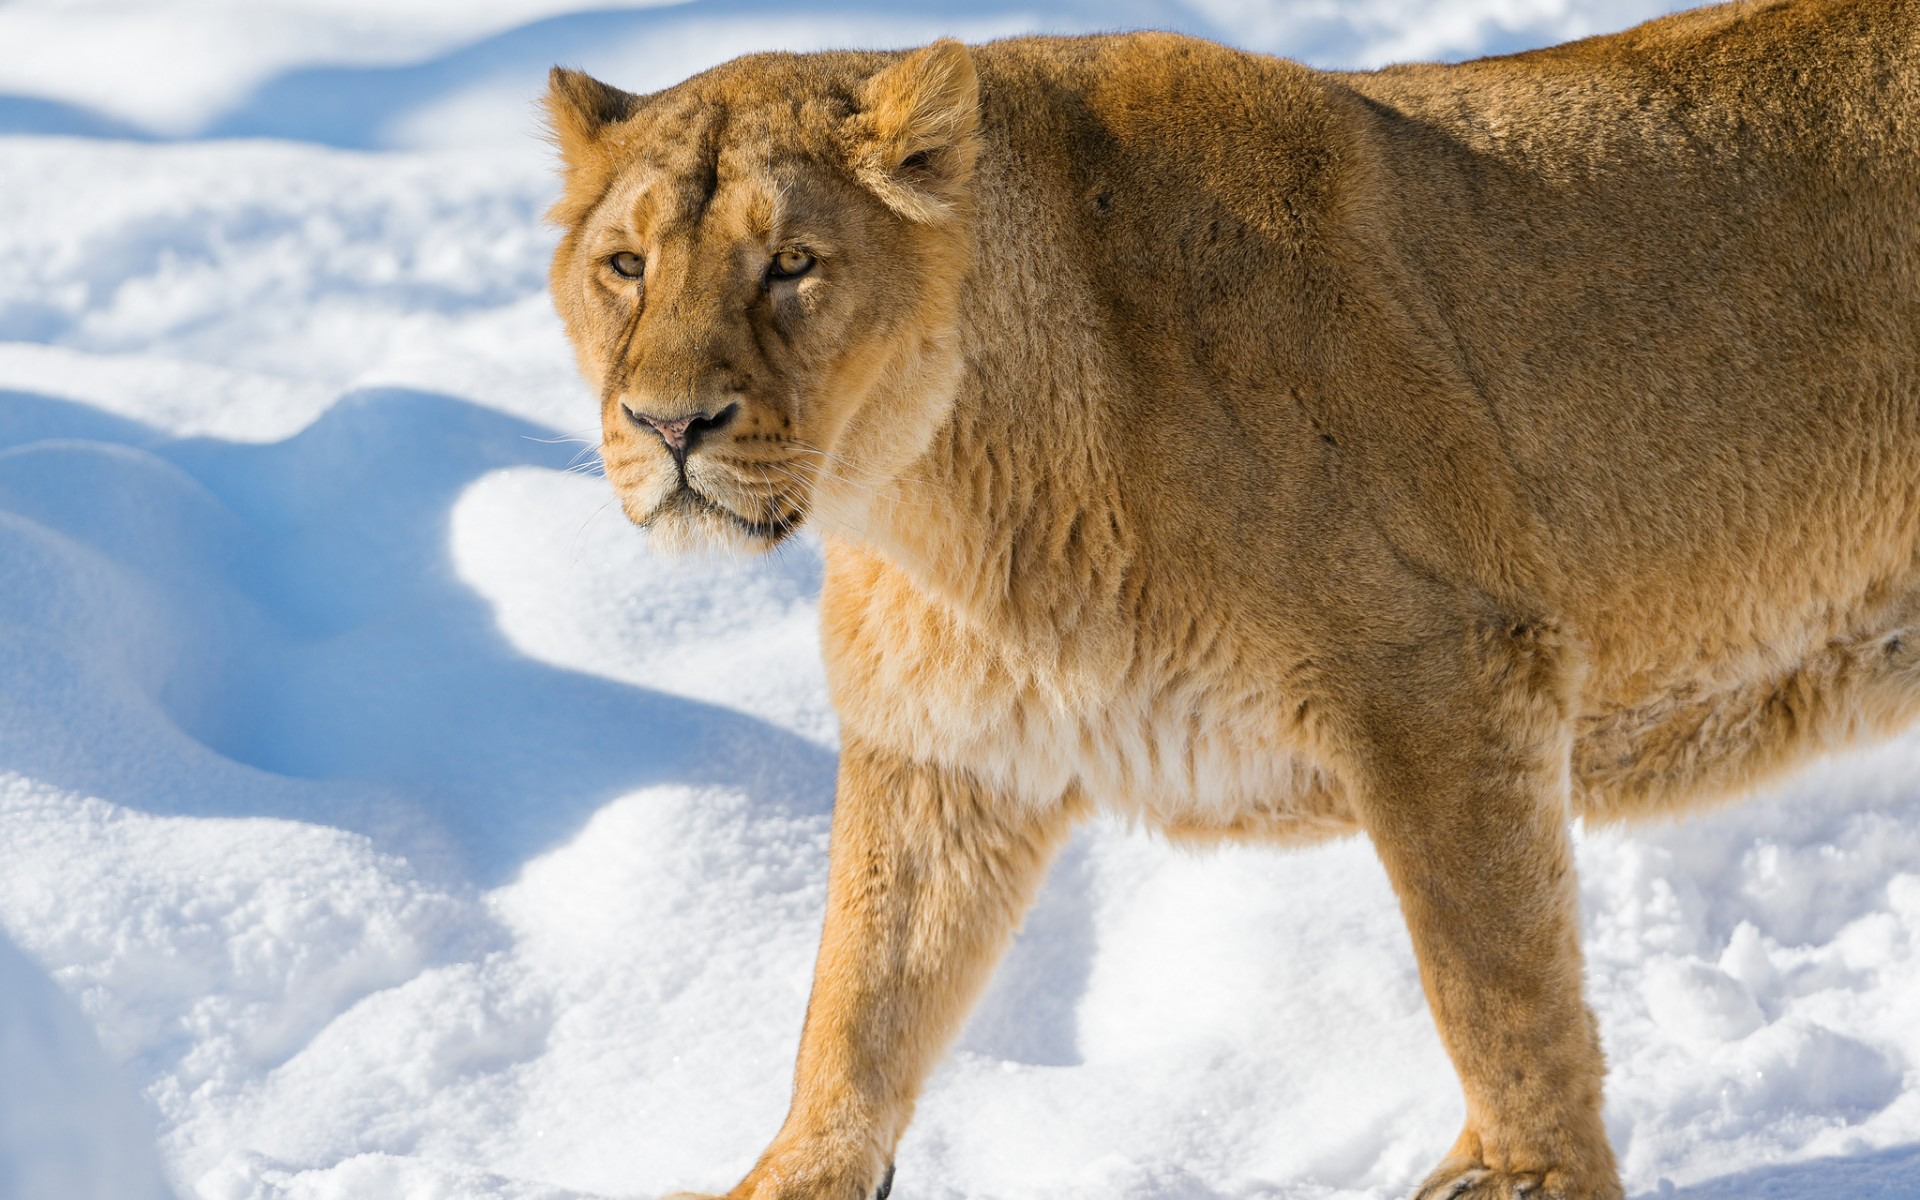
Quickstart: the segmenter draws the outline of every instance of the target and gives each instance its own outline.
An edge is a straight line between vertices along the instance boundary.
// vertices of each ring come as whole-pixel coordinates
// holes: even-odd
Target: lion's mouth
[[[689,515],[702,514],[720,517],[752,537],[773,545],[782,541],[802,523],[805,514],[796,508],[783,514],[776,506],[767,519],[750,518],[704,493],[684,480],[658,505],[646,523],[650,525],[661,517],[676,511]]]

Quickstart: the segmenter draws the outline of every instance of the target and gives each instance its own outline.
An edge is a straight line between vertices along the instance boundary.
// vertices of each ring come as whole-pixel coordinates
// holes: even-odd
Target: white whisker
[[[541,444],[585,443],[596,446],[600,443],[601,427],[596,425],[558,434],[552,437],[538,437],[531,435],[522,435],[522,439]]]
[[[577,564],[581,538],[589,525],[619,499],[618,495],[611,497],[600,505],[581,522],[569,541],[569,570],[573,569]]]

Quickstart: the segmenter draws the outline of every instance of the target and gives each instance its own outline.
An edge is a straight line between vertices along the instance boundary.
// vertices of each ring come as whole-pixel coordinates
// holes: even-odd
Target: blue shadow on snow
[[[103,637],[18,589],[46,586],[25,576],[10,590],[0,569],[0,625],[11,602],[56,633],[0,653],[73,697],[56,735],[1,736],[10,770],[149,812],[290,817],[357,830],[399,853],[451,857],[457,873],[489,886],[573,832],[604,802],[645,785],[720,785],[799,813],[830,807],[835,756],[822,746],[739,711],[538,662],[504,640],[491,607],[458,577],[449,551],[450,513],[461,490],[486,472],[519,465],[563,469],[573,447],[550,444],[547,429],[445,395],[385,388],[347,396],[295,437],[271,445],[170,437],[142,424],[49,396],[0,392],[0,534],[18,517],[101,556],[168,645],[144,634],[117,646],[111,620]]]
[[[1634,1200],[1912,1200],[1920,1195],[1920,1143],[1900,1147],[1755,1169],[1681,1188],[1667,1188],[1644,1194]]]
[[[129,122],[99,113],[83,106],[37,96],[14,94],[0,94],[0,135],[23,134],[46,136],[64,136],[141,141],[159,140],[151,132]]]

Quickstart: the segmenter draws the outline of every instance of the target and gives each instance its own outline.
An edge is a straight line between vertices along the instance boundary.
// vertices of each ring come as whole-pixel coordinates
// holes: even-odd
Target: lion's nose
[[[738,403],[730,403],[716,413],[701,412],[670,418],[638,412],[629,407],[622,406],[629,419],[637,426],[651,430],[660,437],[677,462],[684,463],[685,459],[706,436],[723,428],[733,420],[739,408]]]

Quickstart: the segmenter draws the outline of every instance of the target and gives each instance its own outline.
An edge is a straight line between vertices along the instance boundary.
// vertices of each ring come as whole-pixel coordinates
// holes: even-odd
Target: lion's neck
[[[851,536],[870,545],[925,593],[976,628],[1027,648],[1107,639],[1120,626],[1136,536],[1124,496],[1110,423],[1108,366],[1088,350],[1088,298],[1073,293],[1072,272],[1049,260],[1048,247],[1027,238],[1018,243],[984,241],[960,307],[960,334],[965,364],[951,412],[920,457],[882,488]],[[1023,219],[1015,212],[986,214],[981,228]]]

